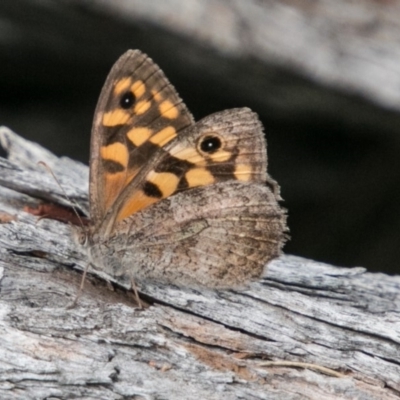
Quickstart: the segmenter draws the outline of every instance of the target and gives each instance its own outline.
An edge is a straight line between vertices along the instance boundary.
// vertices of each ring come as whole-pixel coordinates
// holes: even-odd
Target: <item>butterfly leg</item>
[[[140,309],[145,309],[144,304],[140,298],[139,295],[137,288],[137,287],[134,280],[132,276],[130,277],[131,285],[131,286],[133,290],[135,297],[136,302],[137,302],[139,310]]]
[[[88,262],[85,267],[82,277],[81,281],[80,286],[76,295],[74,299],[70,305],[66,307],[68,308],[66,309],[71,309],[75,307],[82,293],[84,288],[84,284],[87,274],[88,270],[90,266],[90,262]]]

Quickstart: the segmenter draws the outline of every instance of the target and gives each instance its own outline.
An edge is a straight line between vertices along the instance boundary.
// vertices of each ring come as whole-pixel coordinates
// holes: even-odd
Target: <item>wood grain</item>
[[[85,203],[82,195],[88,186],[83,166],[66,159],[57,161],[50,153],[2,128],[0,132],[0,142],[9,153],[8,159],[0,159],[0,211],[15,217],[0,224],[0,398],[25,399],[54,397],[58,398],[137,399],[239,399],[322,399],[397,399],[400,391],[400,277],[366,272],[363,268],[340,268],[288,255],[270,263],[264,278],[242,291],[187,290],[169,286],[143,285],[140,292],[151,306],[145,310],[137,309],[132,295],[116,283],[110,284],[94,275],[89,278],[77,307],[67,308],[75,296],[86,261],[85,255],[73,242],[69,225],[54,220],[38,218],[23,211],[25,205],[33,206],[43,200],[57,202],[62,193],[37,164],[38,159],[57,166],[56,173],[61,183],[69,182],[68,192],[72,199]],[[312,363],[322,368],[300,368],[288,363],[265,365],[269,361]]]

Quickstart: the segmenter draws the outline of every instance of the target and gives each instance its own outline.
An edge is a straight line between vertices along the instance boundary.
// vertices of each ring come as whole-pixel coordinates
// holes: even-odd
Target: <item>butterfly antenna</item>
[[[71,204],[72,209],[74,213],[78,219],[81,225],[82,229],[84,229],[84,225],[82,220],[77,210],[80,206],[73,200],[68,196],[58,179],[49,165],[42,161],[39,161],[38,164],[46,168],[48,172],[52,175],[53,178],[56,182],[63,193],[65,197]]]
[[[82,229],[85,233],[85,227],[81,218],[77,210],[80,206],[68,196],[61,184],[52,170],[49,165],[42,161],[39,161],[38,164],[46,168],[47,170],[52,176],[55,181],[58,185],[67,200],[71,203],[72,209],[79,221]],[[84,285],[88,270],[90,266],[90,262],[88,262],[84,269],[79,289],[73,301],[66,309],[71,309],[75,307],[84,289]]]

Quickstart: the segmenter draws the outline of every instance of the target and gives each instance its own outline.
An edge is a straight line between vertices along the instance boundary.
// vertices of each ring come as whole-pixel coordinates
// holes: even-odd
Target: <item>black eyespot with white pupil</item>
[[[123,94],[122,95],[120,99],[120,106],[124,109],[128,109],[132,107],[135,101],[135,97],[133,93],[130,91],[128,91]]]
[[[202,140],[200,144],[200,148],[202,152],[208,153],[210,154],[214,153],[220,149],[222,145],[221,139],[219,137],[215,136],[207,136],[202,139]]]

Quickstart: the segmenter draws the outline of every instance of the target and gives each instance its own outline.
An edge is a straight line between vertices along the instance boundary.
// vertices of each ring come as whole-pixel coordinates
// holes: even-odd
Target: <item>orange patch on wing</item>
[[[160,199],[153,198],[148,196],[141,190],[136,192],[131,196],[129,200],[124,206],[119,213],[117,217],[117,222],[118,222],[132,215],[158,201]]]
[[[141,190],[138,190],[130,197],[128,202],[124,206],[119,213],[117,217],[117,221],[120,221],[141,210],[161,200],[160,199],[148,196]],[[171,173],[156,173],[155,171],[151,171],[146,180],[156,185],[160,190],[164,198],[168,197],[175,192],[177,187],[179,183],[179,178],[175,175]]]
[[[118,109],[105,113],[104,114],[102,120],[103,125],[109,127],[126,124],[129,121],[130,117],[130,113],[120,109]]]
[[[138,127],[136,128],[132,128],[132,129],[128,131],[127,136],[130,141],[136,146],[139,146],[148,140],[151,136],[153,132],[151,129],[143,127]]]
[[[186,180],[188,183],[189,187],[194,187],[206,185],[213,183],[214,183],[215,179],[211,172],[207,170],[204,168],[193,168],[195,169],[190,169],[185,175]]]
[[[128,165],[129,155],[127,147],[121,143],[116,142],[107,146],[102,146],[100,150],[102,159],[106,160],[110,160],[118,163],[125,167]]]
[[[136,98],[140,98],[145,92],[146,88],[144,82],[140,80],[138,80],[132,84],[131,89],[134,94]]]
[[[104,178],[105,180],[105,196],[104,203],[107,208],[111,207],[114,202],[121,192],[137,174],[138,170],[133,170],[120,172],[113,174],[105,174]]]
[[[131,84],[131,79],[130,77],[126,77],[116,81],[114,88],[114,94],[117,95],[121,94],[121,93],[127,89],[128,89]]]
[[[104,201],[105,207],[108,209],[113,203],[121,191],[124,185],[124,181],[125,175],[123,172],[120,172],[115,174],[105,174],[104,178],[105,182]]]
[[[174,147],[170,150],[170,154],[178,159],[190,162],[200,166],[205,166],[206,164],[205,158],[194,148],[192,147],[185,147],[181,145],[178,144],[178,145]]]
[[[120,172],[112,173],[106,173],[104,177],[105,182],[104,201],[105,207],[108,208],[110,207],[125,185],[126,174],[125,170]],[[116,162],[124,168],[128,166],[129,154],[127,148],[123,144],[119,143],[113,143],[113,144],[106,146],[101,147],[100,152],[103,160],[108,160]]]
[[[144,100],[142,101],[137,102],[134,108],[134,113],[138,115],[141,115],[148,111],[151,106],[151,102],[149,101]]]
[[[247,164],[240,164],[235,167],[235,171],[234,174],[236,178],[237,179],[241,181],[250,181],[250,180],[252,177],[252,169],[251,165]]]
[[[175,192],[178,186],[179,182],[179,177],[172,173],[162,172],[163,173],[158,173],[154,171],[151,171],[146,180],[154,184],[158,187],[162,194],[164,199]]]
[[[159,109],[161,114],[164,118],[171,119],[175,119],[179,116],[179,111],[177,107],[170,101],[169,100],[165,100],[159,105]]]
[[[155,134],[150,138],[150,142],[159,146],[162,147],[176,137],[177,135],[175,128],[171,126],[168,126]]]
[[[151,91],[151,92],[156,102],[161,102],[163,98],[160,93],[161,92],[158,92],[154,90]]]

